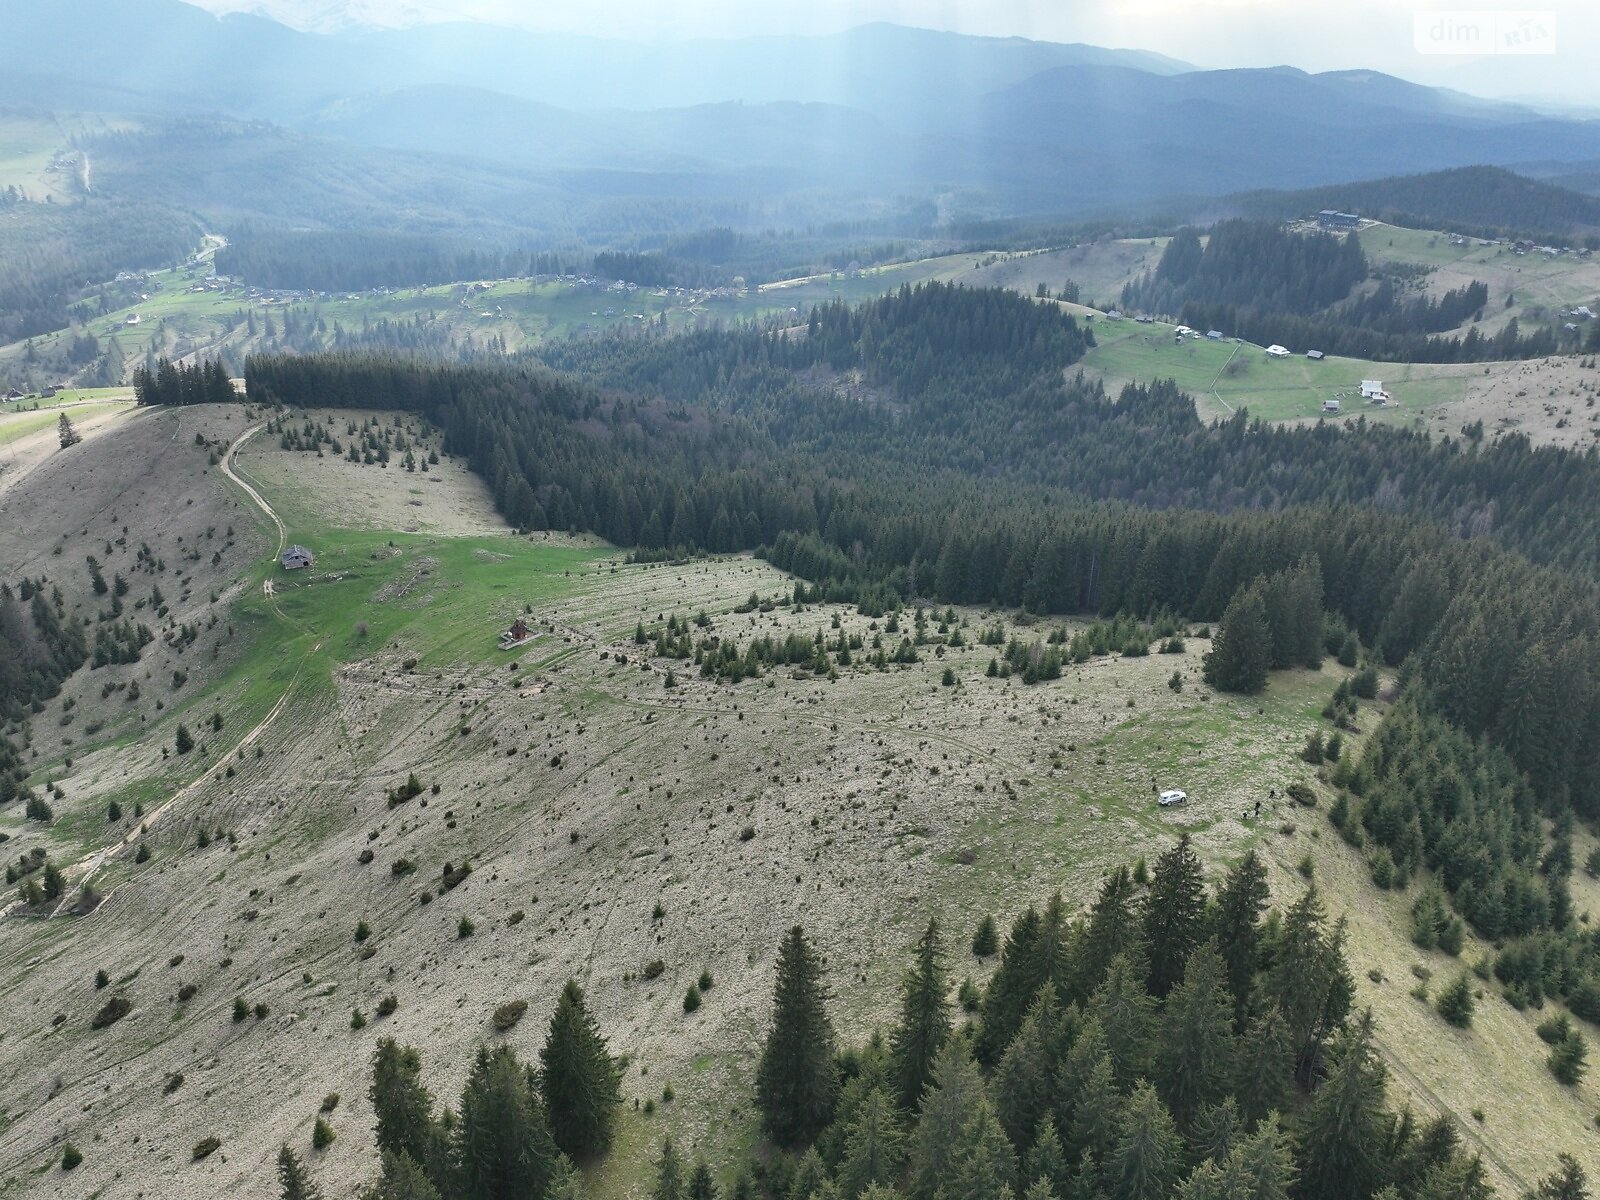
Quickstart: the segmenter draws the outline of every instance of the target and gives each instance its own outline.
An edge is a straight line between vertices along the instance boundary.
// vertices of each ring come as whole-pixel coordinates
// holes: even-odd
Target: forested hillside
[[[0,204],[0,345],[66,327],[74,304],[93,292],[98,293],[120,272],[170,266],[195,252],[203,231],[193,215],[161,204],[94,200],[72,205]],[[103,311],[95,298],[87,311],[97,315]]]
[[[1537,357],[1554,353],[1563,346],[1552,327],[1521,332],[1515,320],[1490,337],[1472,329],[1462,336],[1435,336],[1480,317],[1488,300],[1487,287],[1477,280],[1435,299],[1413,292],[1415,280],[1401,273],[1378,274],[1365,256],[1357,234],[1299,233],[1272,222],[1231,220],[1216,224],[1203,245],[1199,231],[1186,227],[1171,239],[1156,270],[1125,286],[1121,297],[1124,308],[1173,315],[1194,328],[1219,331],[1262,345],[1277,343],[1351,357],[1410,362],[1464,362]]]

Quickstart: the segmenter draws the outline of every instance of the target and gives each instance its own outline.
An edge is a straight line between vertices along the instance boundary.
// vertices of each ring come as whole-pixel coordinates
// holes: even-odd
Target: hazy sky
[[[1367,67],[1481,94],[1547,96],[1600,109],[1600,0],[1500,0],[1499,5],[1399,0],[833,0],[473,0],[193,0],[216,11],[254,7],[305,26],[353,14],[375,24],[409,24],[427,20],[468,19],[533,28],[633,38],[725,37],[778,32],[831,32],[878,20],[930,28],[1154,50],[1206,67],[1292,65],[1311,70]],[[1531,54],[1446,55],[1433,52],[1450,39],[1445,31],[1472,29],[1486,40],[1496,18],[1513,31],[1520,16]],[[1430,53],[1418,52],[1419,37]]]

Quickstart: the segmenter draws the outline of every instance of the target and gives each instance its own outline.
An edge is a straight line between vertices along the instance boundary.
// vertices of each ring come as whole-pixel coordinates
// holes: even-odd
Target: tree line
[[[191,364],[175,363],[162,356],[154,369],[142,365],[133,372],[135,403],[141,406],[162,405],[180,406],[208,403],[229,403],[238,401],[239,395],[221,359],[208,359]]]

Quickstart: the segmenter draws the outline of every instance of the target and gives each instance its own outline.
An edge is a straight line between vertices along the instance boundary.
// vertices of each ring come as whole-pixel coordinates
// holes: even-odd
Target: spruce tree
[[[1463,971],[1453,982],[1440,992],[1435,1004],[1441,1016],[1450,1024],[1463,1028],[1470,1027],[1475,1006],[1471,977]]]
[[[1142,927],[1149,964],[1148,989],[1156,997],[1165,997],[1182,977],[1185,964],[1202,937],[1206,916],[1206,900],[1201,863],[1191,847],[1188,835],[1184,833],[1177,845],[1157,859],[1142,914]]]
[[[690,1175],[686,1193],[686,1200],[718,1200],[719,1195],[710,1168],[703,1160],[699,1160]]]
[[[1264,979],[1267,999],[1277,1006],[1285,1020],[1296,1059],[1296,1070],[1302,1080],[1309,1079],[1326,1036],[1343,1022],[1351,1003],[1353,987],[1344,958],[1342,924],[1329,931],[1319,895],[1313,885],[1289,908],[1277,936],[1274,964]]]
[[[1227,986],[1233,1000],[1236,1027],[1242,1028],[1249,1012],[1257,966],[1260,919],[1269,899],[1265,868],[1253,846],[1226,875],[1218,888],[1209,926],[1224,963]]]
[[[1299,1127],[1300,1160],[1303,1172],[1299,1191],[1304,1200],[1343,1200],[1369,1196],[1383,1180],[1387,1119],[1383,1107],[1386,1073],[1372,1044],[1371,1014],[1365,1014],[1335,1042],[1332,1068],[1315,1093]]]
[[[687,1187],[682,1164],[670,1135],[664,1139],[660,1158],[657,1163],[655,1184],[651,1193],[651,1200],[686,1200]]]
[[[1014,1200],[1013,1187],[1017,1172],[1015,1152],[1001,1127],[987,1096],[981,1096],[977,1104],[969,1113],[961,1134],[961,1143],[955,1156],[955,1168],[949,1192],[966,1200]]]
[[[520,1200],[532,1196],[541,1196],[558,1175],[558,1153],[537,1095],[531,1071],[521,1066],[510,1046],[501,1045],[492,1050],[481,1047],[462,1095],[459,1119],[453,1135],[463,1200]]]
[[[1532,1190],[1525,1194],[1525,1200],[1589,1200],[1590,1193],[1587,1188],[1586,1173],[1580,1164],[1569,1154],[1560,1152],[1557,1156],[1558,1169],[1550,1175],[1540,1179]]]
[[[800,1159],[797,1165],[787,1193],[788,1200],[813,1200],[830,1185],[828,1171],[815,1148],[811,1146]]]
[[[604,1153],[611,1144],[617,1108],[621,1102],[619,1071],[594,1020],[586,1008],[584,994],[576,981],[568,981],[558,1002],[541,1055],[541,1077],[543,1101],[553,1139],[562,1152],[579,1161]]]
[[[1024,1156],[1022,1181],[1030,1187],[1043,1183],[1051,1193],[1057,1192],[1068,1177],[1067,1161],[1064,1148],[1053,1119],[1047,1116],[1041,1119],[1033,1134],[1031,1147]]]
[[[1191,1148],[1191,1161],[1213,1160],[1218,1163],[1225,1162],[1244,1133],[1243,1123],[1235,1097],[1229,1095],[1220,1102],[1200,1109],[1193,1121],[1188,1140]]]
[[[780,1145],[792,1145],[813,1140],[829,1122],[838,1086],[834,1056],[834,1032],[825,1007],[828,994],[823,977],[820,957],[799,925],[793,927],[779,948],[772,1025],[756,1073],[756,1101],[762,1113],[764,1127]]]
[[[1112,1200],[1165,1200],[1181,1175],[1182,1165],[1182,1142],[1170,1115],[1151,1086],[1142,1082],[1135,1086],[1124,1107],[1120,1133],[1105,1171]]]
[[[975,931],[972,943],[972,953],[978,958],[986,958],[995,954],[998,948],[998,937],[994,917],[990,914],[985,914]]]
[[[1113,959],[1120,954],[1142,955],[1142,929],[1136,905],[1137,886],[1126,865],[1119,865],[1106,876],[1090,910],[1086,927],[1075,948],[1069,989],[1060,996],[1063,1002],[1081,1002],[1087,999],[1102,982]]]
[[[1279,1010],[1274,1006],[1253,1019],[1240,1039],[1236,1065],[1236,1092],[1245,1121],[1254,1123],[1273,1111],[1288,1112],[1290,1103],[1295,1057],[1290,1031]]]
[[[934,1200],[941,1186],[951,1178],[968,1118],[984,1098],[984,1085],[965,1038],[955,1037],[946,1044],[935,1063],[932,1083],[924,1096],[910,1151],[908,1193],[912,1200]]]
[[[989,1066],[997,1064],[1042,986],[1064,974],[1066,959],[1066,912],[1060,894],[1053,896],[1042,916],[1031,907],[1015,923],[1001,953],[1001,961],[984,994],[981,1023],[975,1048],[980,1061]]]
[[[1253,585],[1238,592],[1227,607],[1203,662],[1203,674],[1207,684],[1218,691],[1252,694],[1260,692],[1266,685],[1268,664],[1271,651],[1271,635],[1261,589]]]
[[[375,1130],[377,1147],[381,1153],[407,1156],[416,1165],[426,1164],[433,1150],[434,1128],[431,1097],[420,1081],[421,1062],[417,1051],[410,1047],[401,1048],[392,1038],[379,1039],[373,1058],[372,1079],[369,1095],[376,1122]]]
[[[1115,958],[1104,981],[1090,1002],[1090,1009],[1099,1016],[1119,1086],[1125,1088],[1146,1074],[1152,1048],[1155,1002],[1146,991],[1142,970],[1124,955]]]
[[[917,962],[905,976],[902,986],[902,1016],[890,1039],[892,1072],[901,1107],[914,1112],[931,1077],[933,1063],[950,1035],[951,1023],[947,1005],[948,981],[945,975],[937,921],[931,921],[917,943]]]
[[[1208,941],[1190,955],[1182,983],[1169,996],[1157,1030],[1157,1086],[1179,1126],[1187,1130],[1202,1107],[1219,1102],[1227,1095],[1233,1082],[1235,1056],[1232,1003],[1223,982],[1223,965],[1214,944]]]
[[[1263,1119],[1253,1133],[1242,1141],[1230,1156],[1230,1168],[1245,1180],[1249,1200],[1289,1200],[1297,1181],[1298,1171],[1289,1134],[1282,1129],[1275,1114]],[[1464,1197],[1470,1193],[1443,1192],[1439,1195],[1456,1195]]]
[[[278,1178],[280,1189],[280,1200],[321,1200],[321,1194],[301,1162],[288,1145],[282,1145],[278,1158]]]
[[[884,1091],[876,1088],[866,1096],[845,1138],[844,1155],[838,1171],[837,1181],[844,1200],[854,1200],[873,1185],[891,1185],[899,1178],[904,1156],[904,1138],[899,1128],[895,1106]]]
[[[1121,1129],[1123,1098],[1117,1087],[1110,1055],[1102,1055],[1089,1072],[1076,1098],[1072,1123],[1066,1145],[1069,1155],[1091,1156],[1096,1163],[1108,1164]]]
[[[1025,1153],[1031,1145],[1031,1139],[1041,1119],[1047,1116],[1054,1096],[1055,1053],[1058,1025],[1058,1012],[1053,984],[1047,984],[1040,992],[996,1069],[993,1082],[997,1113],[1008,1138],[1017,1150]]]
[[[382,1172],[379,1182],[364,1194],[363,1200],[441,1200],[441,1193],[425,1171],[409,1155],[384,1152],[382,1156]]]

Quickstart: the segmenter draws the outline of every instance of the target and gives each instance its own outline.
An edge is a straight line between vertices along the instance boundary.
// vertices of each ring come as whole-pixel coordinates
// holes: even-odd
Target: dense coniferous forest
[[[1074,918],[1058,895],[1016,917],[987,987],[968,1001],[970,1023],[952,1012],[953,971],[944,931],[930,921],[899,987],[899,1018],[886,1035],[841,1038],[833,1025],[824,951],[796,925],[778,948],[772,1008],[756,1073],[754,1099],[766,1135],[785,1153],[714,1165],[667,1137],[654,1164],[653,1200],[856,1200],[1061,1200],[1369,1200],[1488,1200],[1487,1172],[1446,1116],[1427,1120],[1391,1105],[1370,1013],[1355,1012],[1343,923],[1330,921],[1314,886],[1270,914],[1265,869],[1252,850],[1207,892],[1200,863],[1185,838],[1145,869],[1121,867],[1105,878],[1088,912]],[[535,1072],[504,1045],[478,1051],[457,1109],[436,1109],[418,1052],[384,1038],[373,1055],[371,1090],[382,1171],[367,1200],[577,1200],[582,1184],[572,1165],[607,1153],[620,1097],[617,1066],[576,985],[569,983],[558,1004]],[[1538,1195],[1581,1200],[1587,1183],[1576,1161],[1561,1155]],[[286,1145],[277,1165],[282,1200],[305,1200],[315,1192],[298,1157]]]
[[[0,226],[0,345],[68,326],[72,307],[90,287],[111,279],[120,271],[166,267],[185,258],[198,246],[202,231],[193,217],[162,205],[112,200],[92,200],[69,205],[22,204],[9,207]]]
[[[239,397],[223,363],[215,359],[187,365],[160,358],[154,370],[141,366],[133,372],[135,402],[140,406],[159,405],[179,406],[208,403],[227,403],[236,401]]]
[[[1476,281],[1436,299],[1405,292],[1395,277],[1375,277],[1355,234],[1295,233],[1268,221],[1228,220],[1214,225],[1204,246],[1195,228],[1181,229],[1169,243],[1155,271],[1125,286],[1122,296],[1124,308],[1173,315],[1196,329],[1213,329],[1263,345],[1279,343],[1298,349],[1321,349],[1324,353],[1389,361],[1458,362],[1539,357],[1561,349],[1555,332],[1541,328],[1523,334],[1514,321],[1494,335],[1432,336],[1474,320],[1489,300],[1486,286]]]

